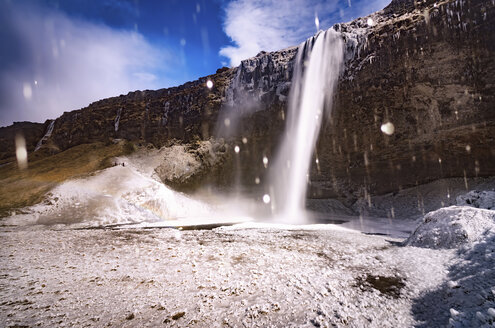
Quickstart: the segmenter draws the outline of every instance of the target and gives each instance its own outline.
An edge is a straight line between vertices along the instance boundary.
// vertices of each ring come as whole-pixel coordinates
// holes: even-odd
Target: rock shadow
[[[487,309],[495,307],[495,234],[491,234],[483,241],[471,248],[463,247],[456,252],[460,260],[448,268],[448,281],[439,286],[436,290],[429,292],[413,301],[412,311],[414,318],[419,322],[415,327],[427,328],[452,326],[459,327],[478,327],[495,325],[495,319],[487,314]]]

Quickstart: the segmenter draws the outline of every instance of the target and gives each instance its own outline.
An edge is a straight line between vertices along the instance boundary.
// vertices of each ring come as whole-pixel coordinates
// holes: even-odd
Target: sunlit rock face
[[[197,141],[186,145],[178,144],[162,148],[160,164],[154,170],[156,174],[164,184],[172,187],[177,190],[184,191],[192,191],[200,188],[203,184],[213,182],[224,184],[228,182],[222,179],[224,170],[228,170],[228,164],[231,160],[226,144],[222,139],[217,140],[211,139],[206,141]]]
[[[123,95],[98,101],[81,110],[65,113],[60,117],[56,121],[52,139],[62,150],[81,143],[119,138],[150,143],[158,147],[162,146],[175,139],[187,142],[195,140],[210,138],[215,127],[216,115],[220,106],[225,87],[231,78],[231,70],[219,70],[217,74],[187,83],[181,86],[167,89],[138,91]],[[206,84],[209,79],[213,81],[214,87],[208,88]]]
[[[333,114],[323,123],[317,146],[318,164],[315,156],[310,173],[310,197],[344,196],[353,199],[371,194],[380,194],[446,177],[465,177],[495,175],[495,34],[495,6],[493,1],[425,1],[395,0],[382,11],[349,23],[335,25],[345,41],[344,67],[335,96]],[[82,143],[123,139],[157,147],[185,144],[189,147],[200,141],[224,138],[222,161],[212,166],[211,174],[187,174],[175,180],[190,186],[198,186],[205,182],[223,184],[263,185],[286,123],[286,111],[297,47],[269,53],[264,52],[242,62],[238,68],[218,70],[216,74],[173,88],[150,91],[138,91],[96,102],[83,109],[65,113],[55,121],[52,135],[38,152],[61,151]],[[48,123],[36,125],[26,138],[28,153],[32,151],[48,129]],[[14,149],[13,135],[10,141],[4,138],[1,149]],[[3,157],[15,155],[7,150]],[[209,79],[213,84],[212,89],[207,86]],[[3,127],[0,136],[6,133]]]

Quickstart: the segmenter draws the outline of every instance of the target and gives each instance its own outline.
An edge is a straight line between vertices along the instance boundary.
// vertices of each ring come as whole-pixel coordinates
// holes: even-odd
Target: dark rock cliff
[[[492,0],[425,1],[395,0],[382,11],[346,24],[336,24],[335,29],[341,32],[346,42],[346,65],[339,82],[333,113],[322,127],[316,153],[320,163],[311,170],[311,197],[340,196],[354,197],[383,193],[445,177],[463,177],[495,175],[495,33],[495,6]],[[288,95],[297,46],[272,53],[263,52],[232,69],[222,68],[215,74],[178,87],[153,91],[139,91],[99,101],[83,109],[65,113],[55,121],[53,132],[43,147],[53,152],[64,150],[78,144],[122,138],[159,147],[177,142],[189,144],[215,136],[228,139],[223,169],[215,168],[217,175],[200,175],[209,182],[241,180],[245,185],[253,185],[257,177],[262,180],[268,171],[261,162],[263,157],[273,158],[283,128]],[[48,122],[43,125],[33,125],[33,131],[23,133],[36,136],[27,138],[28,150],[33,150],[39,139],[48,128]],[[8,140],[7,127],[0,129],[3,159],[13,155],[13,140]],[[388,137],[380,131],[380,126],[387,121],[394,123],[395,133]],[[236,158],[230,145],[241,145],[241,153]],[[209,78],[215,85],[211,90],[205,87]],[[367,18],[372,18],[373,26],[368,26]]]
[[[6,162],[12,161],[15,154],[15,141],[16,135],[21,135],[25,138],[27,151],[29,152],[33,152],[38,142],[42,137],[48,126],[48,122],[44,124],[40,123],[22,122],[16,122],[12,125],[7,127],[0,128],[0,165]]]
[[[318,150],[321,173],[312,176],[319,181],[320,191],[325,189],[342,191],[349,190],[362,195],[366,192],[383,193],[441,178],[495,175],[495,7],[493,1],[472,0],[468,1],[425,1],[410,8],[412,1],[394,1],[382,14],[374,17],[376,25],[366,34],[366,46],[354,57],[340,82],[333,120],[321,134]],[[395,125],[395,133],[390,136],[381,133],[380,126],[388,120]],[[355,31],[363,22],[359,20],[341,26],[342,31]],[[389,11],[395,5],[410,9],[401,15]]]

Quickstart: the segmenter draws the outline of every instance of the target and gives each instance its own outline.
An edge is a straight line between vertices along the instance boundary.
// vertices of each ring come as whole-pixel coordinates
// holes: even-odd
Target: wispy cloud
[[[140,34],[133,31],[111,29],[107,26],[72,18],[57,11],[50,11],[36,7],[19,6],[6,3],[0,6],[0,16],[2,32],[0,36],[3,44],[10,44],[10,47],[3,47],[0,51],[0,57],[3,63],[0,69],[0,125],[6,125],[20,120],[41,121],[59,116],[63,112],[87,106],[92,101],[138,89],[153,89],[164,86],[163,78],[156,76],[165,70],[164,64],[168,56],[164,51],[153,46]]]
[[[345,21],[359,15],[365,15],[382,8],[389,0],[362,0],[358,1],[338,0],[287,0],[283,1],[277,0],[235,0],[228,3],[225,7],[224,31],[231,39],[234,45],[222,47],[219,54],[226,57],[230,60],[231,66],[237,66],[241,60],[254,56],[260,51],[273,51],[296,45],[316,33],[315,16],[319,18],[319,29],[326,29],[338,22]]]

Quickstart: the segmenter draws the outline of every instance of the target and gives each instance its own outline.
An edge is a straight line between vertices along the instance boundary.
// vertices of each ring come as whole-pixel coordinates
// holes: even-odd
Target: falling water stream
[[[274,187],[271,191],[273,213],[289,223],[305,223],[305,203],[308,175],[312,156],[314,151],[322,120],[324,108],[330,115],[334,92],[338,79],[343,58],[343,42],[340,34],[330,28],[329,30],[320,32],[300,45],[298,51],[295,64],[289,101],[287,124],[282,143],[271,171],[270,185]]]

